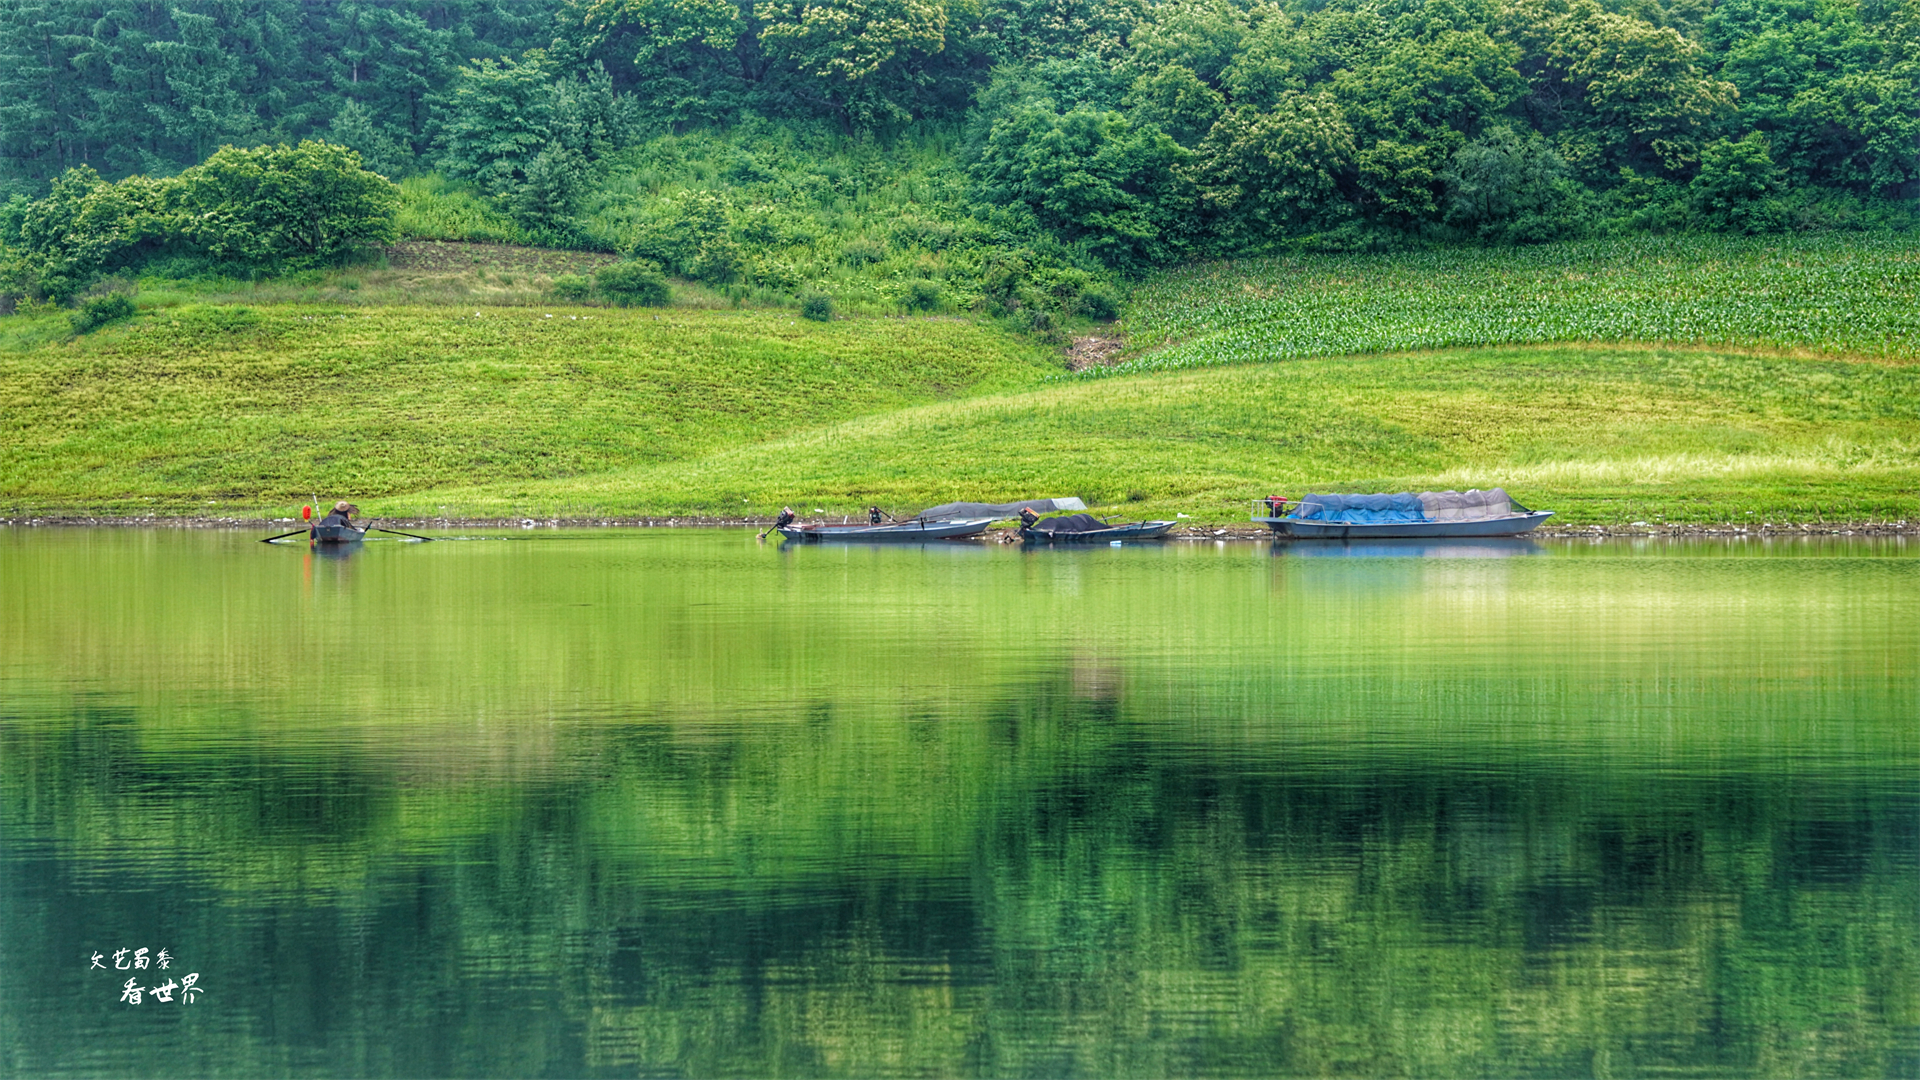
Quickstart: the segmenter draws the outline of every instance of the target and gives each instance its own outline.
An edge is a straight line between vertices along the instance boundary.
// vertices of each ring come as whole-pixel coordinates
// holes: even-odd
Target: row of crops
[[[1514,343],[1635,341],[1753,346],[1897,359],[1920,359],[1920,235],[1852,235],[1788,238],[1650,237],[1508,249],[1453,249],[1386,255],[1301,255],[1202,264],[1161,275],[1136,290],[1126,319],[1135,357],[1104,372],[1157,370],[1307,357]]]

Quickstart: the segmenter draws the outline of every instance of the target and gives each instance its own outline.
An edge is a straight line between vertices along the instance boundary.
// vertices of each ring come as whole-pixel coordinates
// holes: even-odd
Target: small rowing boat
[[[309,531],[311,540],[316,543],[329,544],[353,543],[364,539],[368,530],[367,527],[356,528],[349,525],[314,524]]]
[[[992,524],[993,518],[972,518],[955,520],[914,520],[879,524],[856,524],[836,525],[820,524],[779,526],[777,531],[789,541],[814,543],[821,542],[921,542],[936,540],[963,539],[981,534]]]
[[[1030,526],[1021,526],[1020,535],[1025,542],[1040,544],[1071,543],[1090,544],[1162,538],[1176,523],[1172,521],[1147,521],[1113,524],[1083,513],[1061,517],[1041,519]]]

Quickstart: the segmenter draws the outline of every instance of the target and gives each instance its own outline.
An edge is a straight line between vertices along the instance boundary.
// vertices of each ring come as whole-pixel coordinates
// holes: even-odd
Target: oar
[[[298,535],[310,531],[305,528],[263,539],[259,542],[272,542],[281,539]]]
[[[436,539],[390,529],[382,527],[373,527],[369,526],[368,528],[373,531],[380,531],[425,541],[432,541]]]

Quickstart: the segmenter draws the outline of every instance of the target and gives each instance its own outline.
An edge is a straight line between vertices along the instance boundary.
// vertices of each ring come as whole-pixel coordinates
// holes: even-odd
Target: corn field
[[[1911,234],[1829,235],[1801,238],[1648,237],[1503,249],[1455,249],[1392,255],[1308,255],[1215,262],[1168,272],[1136,288],[1126,320],[1135,357],[1098,374],[1172,369],[1313,357],[1517,343],[1650,342],[1736,346],[1899,360],[1920,359],[1920,238]]]

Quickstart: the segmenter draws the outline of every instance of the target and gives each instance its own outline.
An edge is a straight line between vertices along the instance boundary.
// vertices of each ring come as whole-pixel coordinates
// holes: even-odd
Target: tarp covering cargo
[[[1441,521],[1466,521],[1485,520],[1511,516],[1516,512],[1505,489],[1496,488],[1488,490],[1470,490],[1466,492],[1422,492],[1419,497],[1430,520]]]
[[[1379,494],[1309,494],[1301,500],[1292,516],[1303,521],[1350,524],[1393,524],[1435,521],[1475,521],[1509,517],[1514,513],[1510,499],[1504,489],[1495,488],[1486,491]]]
[[[1034,531],[1049,533],[1076,533],[1107,529],[1113,527],[1090,514],[1079,513],[1062,517],[1043,519],[1030,528]]]
[[[949,503],[924,510],[916,516],[916,520],[937,520],[991,517],[996,519],[1015,516],[1023,508],[1029,508],[1040,514],[1061,511],[1081,511],[1087,508],[1080,498],[1069,497],[1058,499],[1031,499],[1003,504],[991,504],[968,502]]]

